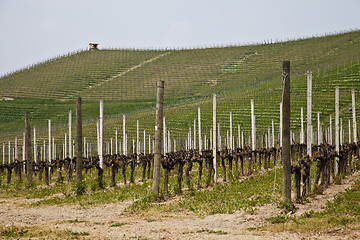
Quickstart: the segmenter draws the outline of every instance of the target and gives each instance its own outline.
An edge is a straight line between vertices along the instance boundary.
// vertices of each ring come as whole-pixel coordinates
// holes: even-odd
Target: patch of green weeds
[[[108,226],[111,227],[119,227],[130,223],[120,222],[119,223],[115,223]]]
[[[25,234],[29,232],[28,231],[26,228],[21,227],[19,228],[15,226],[8,226],[10,227],[5,227],[5,228],[1,230],[1,236],[3,236],[9,238],[19,238],[24,237]]]
[[[206,232],[212,234],[222,235],[226,235],[229,233],[222,230],[218,230],[218,231],[206,229],[202,229],[197,231],[195,232],[198,233],[202,233]]]

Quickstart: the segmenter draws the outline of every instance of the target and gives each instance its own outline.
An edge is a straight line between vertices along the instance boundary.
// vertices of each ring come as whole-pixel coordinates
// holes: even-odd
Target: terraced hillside
[[[305,73],[309,70],[313,72],[313,122],[316,118],[316,112],[320,112],[322,124],[326,126],[330,114],[334,112],[334,86],[340,86],[341,115],[345,128],[350,115],[351,89],[355,88],[359,100],[360,82],[359,53],[360,45],[360,30],[346,33],[284,42],[259,44],[248,46],[233,46],[214,48],[174,50],[110,50],[82,51],[72,55],[62,57],[4,76],[0,80],[1,86],[0,97],[13,97],[14,101],[0,101],[0,122],[1,140],[6,141],[12,139],[15,133],[20,136],[23,126],[23,110],[32,111],[32,124],[44,129],[40,136],[45,135],[46,119],[52,119],[56,126],[55,135],[59,141],[64,135],[68,109],[75,110],[75,97],[80,96],[84,99],[85,136],[92,140],[96,135],[95,120],[98,114],[98,99],[105,99],[105,138],[109,139],[114,134],[114,130],[122,127],[122,115],[127,114],[127,129],[130,139],[134,136],[136,128],[136,119],[140,120],[141,130],[147,130],[148,134],[153,132],[156,83],[159,79],[165,81],[165,101],[168,107],[164,110],[168,128],[172,133],[172,137],[184,137],[197,115],[197,107],[201,107],[204,134],[209,133],[211,120],[212,93],[218,93],[218,119],[224,136],[229,126],[229,112],[233,111],[234,127],[239,124],[246,134],[250,129],[250,99],[254,99],[258,135],[267,131],[273,118],[277,128],[279,120],[279,104],[281,100],[281,76],[282,60],[291,60],[292,122],[292,130],[300,129],[300,106],[306,108],[306,78]]]

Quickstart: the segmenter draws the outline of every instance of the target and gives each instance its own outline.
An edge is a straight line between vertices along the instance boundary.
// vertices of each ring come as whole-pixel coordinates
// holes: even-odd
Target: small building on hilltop
[[[100,44],[96,43],[89,43],[89,50],[98,50],[98,45]]]

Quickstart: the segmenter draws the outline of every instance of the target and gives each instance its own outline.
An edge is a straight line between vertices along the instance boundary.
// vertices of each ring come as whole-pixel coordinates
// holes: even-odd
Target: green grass
[[[267,220],[273,225],[262,228],[263,230],[278,231],[293,231],[296,229],[297,232],[316,232],[324,230],[330,231],[336,229],[346,229],[358,231],[360,226],[360,208],[358,202],[360,198],[360,179],[358,179],[353,186],[338,194],[334,198],[334,200],[327,202],[325,210],[317,212],[312,210],[304,213],[299,217],[290,217],[283,215],[278,215]]]
[[[90,235],[90,233],[88,232],[78,232],[70,230],[58,230],[46,229],[42,227],[38,226],[27,227],[9,226],[0,226],[0,237],[4,239],[39,239],[44,238],[45,235],[47,237],[45,238],[56,239],[80,239]]]

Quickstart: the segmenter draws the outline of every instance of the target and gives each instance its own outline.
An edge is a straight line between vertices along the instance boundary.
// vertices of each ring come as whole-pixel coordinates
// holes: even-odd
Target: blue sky
[[[101,48],[113,47],[120,48],[128,47],[135,48],[161,48],[198,47],[233,44],[243,44],[259,42],[266,40],[282,40],[331,33],[359,28],[360,22],[360,0],[299,0],[295,1],[287,0],[236,0],[183,0],[179,1],[165,0],[126,0],[71,0],[0,0],[0,76],[4,74],[37,62],[83,48],[87,48],[89,42],[98,42]]]

